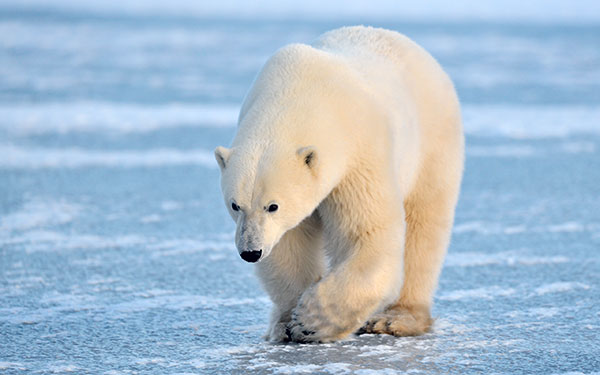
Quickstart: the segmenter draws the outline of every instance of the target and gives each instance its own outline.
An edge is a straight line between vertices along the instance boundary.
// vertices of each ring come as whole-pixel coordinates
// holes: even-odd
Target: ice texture
[[[578,24],[574,11],[592,7],[580,17],[593,21],[599,14],[596,2],[564,2],[564,18],[558,1],[524,3],[514,22],[504,2],[494,22],[478,22],[495,13],[477,2],[441,2],[431,18],[395,17],[390,5],[362,16],[354,4],[339,20],[332,11],[299,20],[277,18],[298,8],[265,1],[276,8],[264,19],[242,7],[239,15],[212,11],[207,2],[9,1],[0,3],[0,374],[361,374],[599,374],[600,366],[600,27],[597,23]],[[422,337],[398,338],[371,334],[323,345],[274,345],[263,342],[271,304],[254,275],[253,266],[240,260],[234,245],[234,225],[226,211],[219,188],[219,172],[211,154],[215,146],[229,144],[235,130],[238,108],[257,71],[271,53],[288,42],[309,42],[326,30],[352,23],[367,23],[400,31],[419,42],[437,58],[453,79],[462,102],[466,137],[466,168],[452,239],[434,303],[435,329]],[[525,20],[537,11],[536,5],[545,8],[532,24]],[[224,1],[221,9],[235,8],[232,1]],[[444,21],[443,8],[451,12],[449,22]],[[461,7],[468,17],[455,17]]]

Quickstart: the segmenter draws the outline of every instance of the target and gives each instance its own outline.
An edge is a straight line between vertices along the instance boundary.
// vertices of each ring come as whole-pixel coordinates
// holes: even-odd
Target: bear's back
[[[355,62],[354,69],[367,71],[374,66],[374,60],[380,60],[385,65],[391,63],[391,69],[403,76],[403,81],[410,86],[421,86],[429,84],[433,86],[444,86],[453,90],[453,86],[449,78],[435,59],[423,48],[409,38],[398,32],[384,29],[362,26],[350,26],[333,30],[323,34],[311,45],[315,48],[342,57],[351,63]]]
[[[322,35],[311,45],[315,48],[339,56],[349,62],[352,67],[377,86],[379,90],[391,89],[394,93],[387,91],[392,96],[396,95],[401,102],[408,100],[414,102],[422,127],[431,128],[433,132],[443,131],[440,125],[439,118],[458,118],[452,125],[460,124],[460,115],[458,99],[452,82],[440,65],[426,50],[404,35],[394,31],[377,28],[361,26],[351,26],[333,30]],[[437,109],[437,115],[430,114],[432,107]],[[460,128],[456,133],[462,133]]]
[[[405,58],[407,53],[416,52],[427,53],[407,37],[397,32],[378,28],[359,26],[350,26],[333,30],[323,34],[312,44],[313,47],[336,54],[348,56],[363,56],[369,53],[374,54],[393,61],[401,61],[404,56]]]

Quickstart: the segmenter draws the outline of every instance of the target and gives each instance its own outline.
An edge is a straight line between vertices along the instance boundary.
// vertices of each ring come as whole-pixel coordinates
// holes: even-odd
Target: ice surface
[[[206,127],[235,126],[239,109],[237,104],[223,104],[203,105],[187,103],[175,103],[159,105],[148,105],[101,102],[70,102],[14,105],[0,108],[0,126],[5,131],[24,136],[40,134],[65,133],[74,132],[127,133],[134,132],[139,133],[152,132],[160,129],[189,126]]]
[[[239,259],[233,241],[235,228],[224,207],[212,150],[232,140],[238,107],[257,70],[268,56],[287,42],[308,42],[324,31],[346,23],[367,22],[357,16],[360,5],[348,5],[341,15],[326,9],[316,21],[277,20],[277,14],[295,14],[298,6],[280,3],[264,20],[241,4],[239,14],[228,16],[229,0],[217,3],[140,1],[122,2],[10,0],[0,3],[0,373],[189,374],[440,374],[598,374],[600,370],[600,252],[600,26],[576,24],[574,13],[589,21],[599,17],[593,1],[545,2],[535,24],[509,22],[511,13],[521,20],[539,11],[539,0],[511,9],[506,2],[453,2],[451,7],[426,5],[404,14],[392,1],[369,7],[370,23],[405,32],[433,53],[452,76],[462,101],[467,147],[465,175],[451,244],[435,299],[435,331],[413,338],[365,335],[325,345],[273,345],[261,341],[267,326],[270,303],[253,274],[253,267]],[[452,22],[431,21],[449,12]],[[256,9],[273,7],[274,2],[264,1]],[[423,7],[440,9],[428,14]]]
[[[536,294],[541,295],[548,294],[546,293],[551,293],[568,292],[574,289],[581,289],[586,290],[590,289],[590,286],[582,283],[576,282],[558,282],[553,284],[544,285],[540,287],[535,290]]]
[[[90,167],[114,167],[119,168],[148,167],[178,165],[200,165],[207,168],[216,168],[213,153],[207,150],[148,149],[144,150],[114,150],[110,151],[88,150],[80,148],[28,148],[11,145],[4,146],[0,145],[0,151],[5,157],[0,163],[0,167],[7,169],[75,168]]]
[[[560,0],[530,0],[526,2],[515,0],[505,0],[501,2],[490,0],[484,0],[475,2],[468,0],[453,0],[451,7],[445,0],[429,0],[425,2],[398,2],[394,0],[355,0],[351,2],[340,0],[332,0],[325,2],[317,0],[305,0],[301,2],[290,1],[264,0],[253,2],[241,2],[237,0],[223,0],[216,2],[201,2],[190,0],[172,0],[168,2],[157,0],[131,0],[124,2],[88,0],[55,0],[50,3],[43,0],[4,0],[5,3],[15,6],[57,9],[75,11],[91,11],[102,14],[121,14],[154,15],[159,14],[213,17],[224,17],[234,15],[238,18],[276,17],[289,18],[333,19],[353,17],[367,17],[379,19],[401,19],[438,20],[443,19],[455,21],[476,20],[494,21],[573,22],[591,22],[600,20],[597,1],[591,0],[572,0],[567,3]]]

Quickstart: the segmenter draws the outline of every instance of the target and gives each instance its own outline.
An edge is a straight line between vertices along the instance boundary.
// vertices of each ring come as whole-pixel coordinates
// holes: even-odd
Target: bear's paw
[[[286,333],[290,341],[301,343],[318,343],[335,341],[339,338],[340,330],[338,326],[328,317],[319,301],[315,292],[314,287],[305,292],[295,309],[292,312],[292,318],[286,327]]]
[[[374,333],[375,334],[388,334],[396,336],[418,336],[430,331],[433,321],[430,316],[428,308],[414,308],[392,307],[379,314],[374,315],[356,334]]]

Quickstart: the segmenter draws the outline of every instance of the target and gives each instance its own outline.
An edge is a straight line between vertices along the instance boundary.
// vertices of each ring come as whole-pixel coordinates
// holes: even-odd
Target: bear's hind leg
[[[449,242],[457,195],[458,183],[450,184],[443,184],[425,184],[426,187],[439,186],[441,189],[418,190],[411,195],[405,202],[407,228],[404,261],[404,281],[400,297],[396,302],[386,308],[384,312],[374,315],[361,329],[358,333],[383,333],[398,336],[414,336],[424,334],[430,330],[433,322],[430,315],[433,294],[437,285],[439,275]],[[457,190],[442,190],[451,187]]]
[[[356,334],[370,333],[381,334],[388,334],[396,336],[416,336],[421,335],[429,331],[433,322],[430,315],[430,311],[429,307],[404,307],[400,305],[394,305],[387,308],[384,312],[374,315]]]

